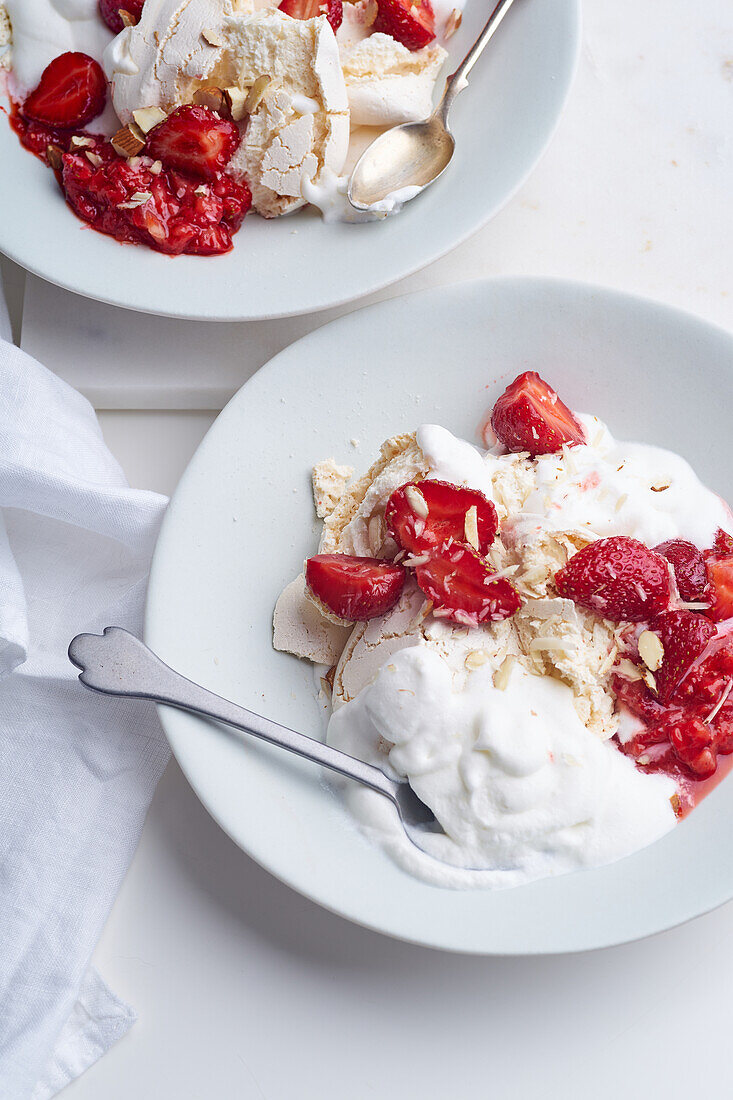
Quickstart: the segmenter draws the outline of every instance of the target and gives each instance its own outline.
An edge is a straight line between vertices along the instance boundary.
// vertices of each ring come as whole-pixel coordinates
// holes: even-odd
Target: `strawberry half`
[[[292,17],[302,20],[312,19],[324,14],[335,33],[341,25],[343,18],[343,9],[342,0],[303,0],[282,0],[279,6],[279,10]]]
[[[22,105],[21,112],[26,118],[52,126],[64,128],[74,128],[84,125],[103,112],[106,99],[107,81],[101,66],[92,58],[81,52],[67,52],[52,60],[44,71],[37,87],[31,92]]]
[[[665,557],[672,565],[680,596],[685,602],[698,602],[706,599],[708,581],[703,554],[693,543],[682,539],[670,539],[655,547],[654,551]]]
[[[638,540],[623,536],[614,536],[591,543],[575,554],[555,576],[555,584],[558,594],[594,612],[601,617],[615,621],[648,621],[667,609],[672,595],[672,588],[667,559],[651,550]]]
[[[715,633],[715,628],[707,617],[686,610],[663,612],[653,623],[653,629],[659,636],[664,649],[664,655],[661,667],[654,673],[659,701],[666,706],[672,701],[678,687],[695,660],[702,652]]]
[[[406,573],[404,567],[373,558],[350,556],[342,554],[328,554],[312,556],[306,563],[305,577],[308,590],[317,603],[339,619],[347,621],[363,621],[384,615],[397,604],[405,583]]]
[[[120,15],[120,10],[124,10],[131,16],[134,23],[139,22],[145,0],[99,0],[98,4],[101,17],[114,34],[118,34],[124,28],[124,24]]]
[[[168,168],[190,173],[205,180],[210,180],[223,171],[239,145],[240,135],[236,125],[205,107],[185,104],[175,110],[148,134],[146,151],[151,158],[160,160]]]
[[[435,16],[430,0],[377,0],[378,8],[377,14],[373,27],[373,31],[390,35],[411,51],[419,50],[435,39]]]
[[[527,451],[533,456],[558,452],[564,444],[580,445],[586,442],[585,431],[570,409],[562,402],[556,392],[535,372],[525,372],[514,380],[496,402],[490,420],[493,431],[499,441],[511,452]]]
[[[436,480],[425,480],[418,483],[409,483],[396,490],[389,499],[385,513],[385,519],[389,532],[403,549],[420,554],[440,546],[452,539],[457,542],[469,542],[477,536],[479,554],[485,555],[493,543],[498,527],[498,520],[495,505],[479,491]],[[471,512],[475,508],[475,517]]]
[[[733,536],[719,528],[716,533],[714,544],[712,552],[723,555],[729,555],[733,554]]]
[[[495,578],[492,570],[485,560],[470,547],[457,543],[450,543],[431,555],[428,562],[416,567],[415,574],[418,585],[434,605],[433,613],[438,617],[447,618],[466,626],[476,626],[487,622],[505,620],[517,611],[521,603],[520,595],[505,578]]]
[[[706,565],[707,575],[710,587],[709,594],[711,605],[707,613],[714,621],[720,621],[733,617],[733,555],[712,554],[706,557]]]

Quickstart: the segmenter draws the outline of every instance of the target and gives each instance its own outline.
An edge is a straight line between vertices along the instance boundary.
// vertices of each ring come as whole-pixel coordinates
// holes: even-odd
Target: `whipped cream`
[[[437,78],[448,54],[436,41],[417,51],[411,51],[388,34],[374,33],[349,45],[341,45],[341,60],[348,96],[352,127],[361,125],[386,127],[406,122],[422,120],[431,113],[433,106],[433,92]],[[345,19],[350,21],[358,11],[359,5],[345,4],[344,11],[354,8]]]
[[[301,182],[301,192],[304,199],[320,211],[324,221],[331,222],[364,223],[388,217],[400,212],[404,204],[419,194],[422,188],[417,186],[409,186],[395,190],[377,203],[373,204],[367,212],[356,208],[349,202],[348,195],[349,175],[340,175],[327,167],[316,181],[305,177]]]
[[[476,488],[495,502],[502,532],[489,557],[499,572],[505,568],[524,599],[518,614],[504,622],[469,629],[432,617],[416,584],[410,580],[397,607],[382,618],[355,625],[334,670],[329,742],[408,781],[440,820],[446,834],[428,837],[429,856],[408,842],[393,810],[380,796],[349,783],[344,794],[357,819],[407,870],[437,885],[502,887],[613,861],[656,840],[677,821],[670,800],[677,788],[669,776],[642,773],[610,740],[615,733],[627,740],[638,724],[618,714],[608,680],[620,647],[617,628],[553,593],[551,579],[576,550],[602,536],[629,535],[652,545],[675,536],[711,546],[718,528],[733,532],[733,518],[725,504],[701,483],[687,462],[672,452],[642,444],[617,442],[597,417],[581,416],[589,443],[535,459],[494,449],[485,453],[436,424],[388,441],[367,475],[342,490],[324,524],[320,551],[393,556],[382,518],[393,489],[418,476]]]

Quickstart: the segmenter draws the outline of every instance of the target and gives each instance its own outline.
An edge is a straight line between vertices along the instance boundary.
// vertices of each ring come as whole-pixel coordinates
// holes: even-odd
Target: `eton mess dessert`
[[[316,510],[323,523],[318,552],[280,596],[274,613],[274,646],[315,663],[331,706],[327,742],[408,781],[444,830],[424,835],[425,854],[409,842],[390,803],[370,790],[348,783],[343,792],[360,826],[410,872],[441,886],[498,888],[610,862],[644,847],[672,829],[729,769],[733,751],[733,518],[726,504],[702,484],[682,456],[646,444],[617,442],[597,416],[573,413],[537,373],[518,376],[497,400],[484,429],[485,453],[436,424],[388,439],[372,467],[360,478],[330,458],[312,471]]]
[[[370,217],[351,208],[346,196],[348,173],[360,153],[382,128],[426,117],[432,109],[434,86],[447,55],[444,45],[461,22],[460,0],[276,0],[4,0],[0,5],[0,76],[10,101],[9,121],[23,145],[51,167],[70,208],[97,231],[169,254],[226,252],[249,209],[266,218],[279,217],[311,204],[330,220],[358,221]],[[382,217],[397,211],[407,196],[395,192],[371,216]]]

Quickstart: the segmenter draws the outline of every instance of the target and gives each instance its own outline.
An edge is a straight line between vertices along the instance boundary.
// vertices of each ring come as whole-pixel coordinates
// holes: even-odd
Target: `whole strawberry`
[[[615,536],[593,542],[575,554],[555,576],[555,585],[559,594],[609,620],[638,622],[651,620],[668,608],[672,593],[672,586],[667,560],[637,540],[624,536]]]

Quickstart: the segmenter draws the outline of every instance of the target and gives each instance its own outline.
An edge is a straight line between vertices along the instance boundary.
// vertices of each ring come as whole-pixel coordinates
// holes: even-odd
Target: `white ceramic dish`
[[[271,649],[271,615],[276,596],[317,543],[308,473],[313,462],[331,455],[365,469],[384,437],[435,420],[471,440],[481,417],[508,380],[523,369],[539,369],[573,407],[599,413],[617,437],[647,441],[678,450],[692,461],[704,481],[730,499],[733,459],[725,441],[733,395],[733,337],[677,310],[605,290],[546,280],[480,281],[385,302],[341,318],[297,342],[258,371],[220,415],[184,475],[166,517],[153,564],[147,610],[146,639],[171,665],[219,693],[313,736],[322,736],[323,724],[308,665]],[[321,904],[355,921],[401,938],[447,949],[479,953],[549,953],[601,947],[648,935],[694,917],[733,897],[733,868],[719,841],[733,829],[733,780],[727,778],[692,815],[656,844],[617,864],[501,892],[452,892],[425,885],[402,872],[362,836],[315,768],[259,743],[242,743],[188,715],[162,710],[161,717],[177,758],[202,801],[231,837],[272,873]]]
[[[485,224],[509,199],[539,159],[557,124],[572,81],[580,44],[580,0],[522,0],[509,15],[495,41],[472,73],[470,87],[459,99],[451,115],[458,146],[455,162],[443,179],[395,218],[363,225],[325,224],[313,210],[269,222],[253,216],[245,221],[231,253],[220,258],[167,257],[142,247],[124,246],[82,225],[67,208],[50,172],[21,146],[2,116],[0,123],[0,249],[25,268],[50,281],[82,295],[143,312],[212,320],[243,320],[299,314],[324,309],[376,291],[439,258]],[[459,31],[451,40],[447,71],[465,52],[486,20],[486,5],[471,0]]]

